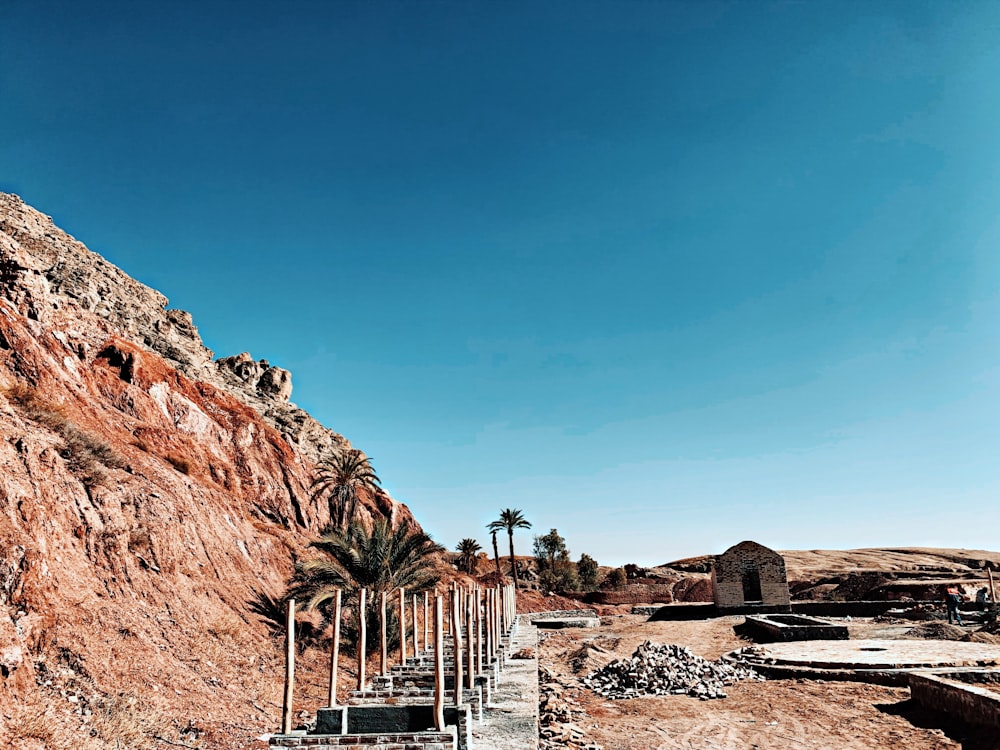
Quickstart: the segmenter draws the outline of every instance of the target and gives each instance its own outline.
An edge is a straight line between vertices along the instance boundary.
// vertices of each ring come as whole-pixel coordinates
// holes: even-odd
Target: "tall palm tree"
[[[459,567],[471,576],[474,572],[478,553],[482,549],[478,542],[471,538],[464,538],[458,543],[457,550],[460,554],[458,560]]]
[[[497,576],[502,579],[502,574],[500,564],[497,539],[497,533],[498,529],[494,528],[491,528],[491,537],[494,554],[494,558]]]
[[[371,632],[378,632],[379,626],[375,609],[379,594],[403,587],[415,592],[429,589],[440,580],[433,566],[432,555],[444,549],[423,532],[413,530],[405,521],[394,531],[386,519],[377,519],[370,530],[360,523],[353,522],[345,529],[332,529],[309,545],[321,552],[322,556],[298,563],[286,596],[303,601],[306,608],[321,608],[334,598],[336,589],[343,589],[349,601],[356,600],[360,589],[365,588],[372,592],[365,616]],[[345,640],[351,642],[355,625],[351,630],[345,629]],[[374,638],[368,643],[373,650],[380,639]],[[395,634],[387,630],[392,640]]]
[[[380,480],[373,470],[369,459],[359,450],[351,448],[343,451],[333,457],[322,460],[316,469],[315,477],[310,488],[312,498],[317,502],[326,499],[329,503],[331,525],[343,531],[353,522],[357,505],[359,488],[374,492],[380,484]]]
[[[501,511],[499,518],[489,524],[487,528],[492,531],[495,530],[506,529],[509,537],[511,569],[515,590],[518,586],[517,571],[514,550],[513,535],[515,529],[522,528],[526,529],[531,527],[531,523],[524,518],[522,511],[508,508]]]

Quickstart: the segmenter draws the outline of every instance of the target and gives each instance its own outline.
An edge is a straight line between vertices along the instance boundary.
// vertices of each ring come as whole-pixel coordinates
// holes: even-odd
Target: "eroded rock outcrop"
[[[101,724],[114,709],[134,727],[161,716],[160,732],[184,744],[180,721],[232,723],[252,731],[280,705],[280,672],[274,640],[249,606],[259,592],[280,593],[294,558],[330,519],[329,507],[311,502],[308,490],[313,463],[321,456],[350,444],[290,403],[291,374],[245,354],[214,361],[187,312],[167,309],[167,299],[103,260],[14,196],[0,194],[0,683],[0,746],[18,746],[35,732],[56,732],[24,747],[48,747],[75,736],[79,748],[103,748]],[[384,495],[362,497],[362,515],[413,519],[406,508]],[[207,737],[199,747],[226,747]],[[128,746],[147,747],[136,738]]]
[[[348,445],[346,440],[291,403],[291,373],[261,360],[255,363],[247,352],[213,361],[213,352],[204,345],[189,312],[169,308],[166,296],[140,283],[54,225],[50,218],[23,203],[17,196],[0,193],[0,289],[29,319],[44,320],[63,305],[70,305],[107,322],[110,329],[160,355],[168,363],[193,380],[207,382],[229,392],[259,412],[264,419],[313,462]]]

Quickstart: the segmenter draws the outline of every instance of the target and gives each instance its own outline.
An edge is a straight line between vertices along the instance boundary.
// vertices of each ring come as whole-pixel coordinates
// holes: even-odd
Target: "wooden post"
[[[499,639],[496,624],[497,624],[496,615],[496,590],[492,587],[489,591],[490,609],[490,625],[492,633],[492,639],[493,649],[490,656],[495,657],[499,650]]]
[[[476,638],[477,642],[476,649],[476,655],[477,673],[482,674],[484,670],[483,659],[483,627],[481,590],[477,586],[475,594],[475,603],[474,610],[476,622]]]
[[[506,615],[505,628],[508,632],[513,624],[513,610],[509,587],[505,586],[504,591],[506,606]]]
[[[495,591],[496,611],[497,640],[498,652],[502,652],[503,646],[502,639],[505,634],[505,630],[503,626],[503,590],[501,586],[498,586]]]
[[[499,654],[501,649],[499,621],[499,603],[498,590],[495,588],[490,591],[492,606],[492,624],[494,633],[493,637],[494,647],[494,654]]]
[[[328,705],[332,707],[337,705],[337,683],[339,664],[340,638],[342,595],[341,589],[337,589],[335,593],[334,602],[333,635],[330,667]]]
[[[388,674],[388,644],[387,621],[387,592],[384,591],[380,593],[380,624],[381,646],[380,672],[383,677]]]
[[[444,618],[444,634],[450,634],[451,620],[449,610],[451,601],[449,596],[443,596]]]
[[[996,607],[997,603],[992,568],[987,568],[988,575],[989,579],[990,591],[991,607]]]
[[[492,616],[491,602],[492,604],[491,589],[486,588],[484,592],[485,624],[486,661],[487,667],[492,661],[492,657],[494,645],[493,639]]]
[[[476,670],[474,656],[474,645],[475,641],[473,624],[474,620],[472,604],[472,598],[470,592],[466,592],[467,594],[465,601],[466,623],[467,651],[467,686],[470,691],[474,689],[474,679]]]
[[[443,620],[442,599],[440,595],[435,595],[434,640],[435,681],[434,688],[434,716],[436,731],[443,732],[445,728],[443,711],[444,705],[444,677],[443,632]]]
[[[406,650],[406,618],[405,595],[405,589],[400,586],[399,593],[399,618],[400,656],[400,664],[405,667],[407,661]]]
[[[295,599],[288,599],[286,607],[286,664],[282,721],[282,734],[290,734],[292,727],[293,690],[294,682],[295,654]]]
[[[501,635],[502,637],[506,632],[506,628],[507,604],[504,586],[497,586],[499,608],[498,619]]]
[[[366,655],[367,643],[366,600],[367,592],[365,588],[361,588],[359,594],[358,619],[359,634],[358,651],[358,690],[363,692],[366,680]]]
[[[412,618],[412,636],[413,642],[414,658],[417,659],[421,651],[418,627],[418,613],[417,606],[418,598],[417,594],[413,594],[411,602]],[[425,641],[424,647],[425,649],[429,646]]]
[[[463,674],[462,630],[461,623],[460,596],[458,588],[453,588],[451,595],[452,602],[451,611],[451,625],[453,641],[454,663],[454,705],[460,708],[462,704]]]
[[[429,606],[429,595],[427,591],[423,591],[424,633],[424,643],[426,644],[430,642],[431,636],[431,622]]]

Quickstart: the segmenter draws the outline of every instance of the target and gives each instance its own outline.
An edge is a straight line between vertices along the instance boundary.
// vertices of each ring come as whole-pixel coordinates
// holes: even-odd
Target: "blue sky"
[[[504,507],[521,508],[540,534],[557,526],[575,557],[586,551],[604,564],[659,563],[687,555],[718,552],[747,537],[778,548],[926,545],[996,548],[1000,395],[1000,211],[1000,5],[985,2],[533,3],[15,3],[0,1],[0,189],[17,193],[95,250],[190,312],[217,357],[247,351],[293,371],[295,401],[369,453],[386,486],[444,545],[472,535],[488,546],[484,526]],[[517,540],[527,552],[532,531]]]

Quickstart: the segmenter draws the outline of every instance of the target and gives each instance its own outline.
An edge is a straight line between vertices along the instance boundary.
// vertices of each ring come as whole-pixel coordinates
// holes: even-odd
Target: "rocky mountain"
[[[222,748],[231,724],[256,732],[280,712],[280,672],[274,640],[248,605],[259,592],[280,593],[296,556],[330,519],[329,508],[311,501],[308,490],[314,462],[350,444],[291,403],[291,374],[245,353],[218,359],[204,346],[189,313],[167,308],[167,298],[96,255],[14,195],[0,194],[0,679],[0,746],[50,748],[152,747],[162,740]],[[361,498],[363,514],[413,520],[408,510],[382,493]],[[112,744],[127,725],[136,735],[122,745]]]

